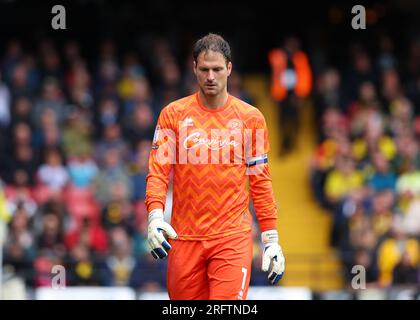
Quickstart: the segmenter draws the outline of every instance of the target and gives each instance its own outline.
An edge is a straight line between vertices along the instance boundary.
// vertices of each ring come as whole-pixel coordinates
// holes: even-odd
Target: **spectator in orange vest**
[[[300,49],[300,40],[294,36],[288,36],[285,40],[283,48],[274,48],[269,52],[268,59],[271,66],[271,83],[270,92],[272,97],[280,106],[280,110],[279,114],[280,118],[279,122],[281,130],[281,154],[289,153],[295,147],[298,132],[299,122],[299,111],[302,100],[310,94],[312,87],[312,74],[311,69],[307,55]]]

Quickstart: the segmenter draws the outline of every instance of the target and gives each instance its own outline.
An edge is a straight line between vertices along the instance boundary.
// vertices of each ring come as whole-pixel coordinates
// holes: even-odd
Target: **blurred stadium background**
[[[166,263],[155,263],[146,249],[145,179],[150,144],[159,110],[169,102],[196,90],[192,70],[191,46],[197,38],[209,32],[218,32],[231,43],[235,73],[230,77],[229,92],[259,107],[268,121],[271,148],[270,166],[276,198],[279,205],[279,233],[286,259],[286,273],[279,287],[270,287],[263,273],[259,272],[261,251],[257,225],[255,229],[255,247],[249,299],[419,299],[420,262],[420,2],[412,0],[311,2],[295,1],[277,5],[267,1],[249,4],[240,1],[178,2],[158,0],[135,3],[120,1],[81,0],[61,3],[66,9],[66,30],[52,30],[51,25],[53,3],[12,0],[0,0],[0,218],[3,230],[1,297],[7,299],[93,298],[98,299],[165,299]],[[300,95],[288,110],[286,100],[274,99],[270,92],[271,65],[268,56],[274,47],[283,50],[289,41],[309,58],[309,93]],[[367,30],[352,30],[351,7],[361,3],[367,10]],[[52,268],[55,264],[66,267],[66,290],[51,290]],[[353,265],[365,266],[367,290],[356,290],[351,286]],[[170,216],[170,193],[166,215]]]

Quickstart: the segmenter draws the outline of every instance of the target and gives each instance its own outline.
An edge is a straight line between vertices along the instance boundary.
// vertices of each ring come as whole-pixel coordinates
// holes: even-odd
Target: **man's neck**
[[[216,109],[225,105],[228,99],[228,95],[227,91],[225,91],[220,94],[216,96],[206,96],[200,89],[199,93],[201,102],[204,106],[210,109]]]

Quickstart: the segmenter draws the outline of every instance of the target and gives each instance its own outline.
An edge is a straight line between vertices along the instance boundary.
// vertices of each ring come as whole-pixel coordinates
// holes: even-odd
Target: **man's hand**
[[[264,245],[264,249],[262,263],[262,271],[269,272],[268,277],[271,284],[276,285],[282,277],[284,273],[285,267],[285,259],[283,255],[282,250],[278,242],[278,234],[277,230],[269,230],[261,233],[261,238]]]
[[[163,209],[153,209],[149,214],[148,223],[148,241],[151,251],[152,256],[156,259],[160,258],[161,259],[165,258],[168,254],[167,252],[172,248],[164,236],[163,231],[170,239],[176,239],[178,236],[174,229],[173,229],[171,225],[164,221]]]

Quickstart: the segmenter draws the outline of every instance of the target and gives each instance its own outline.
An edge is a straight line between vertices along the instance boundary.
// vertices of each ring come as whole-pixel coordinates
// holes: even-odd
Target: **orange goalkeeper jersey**
[[[170,173],[173,169],[173,194],[171,224],[181,240],[207,240],[251,230],[252,218],[248,208],[251,195],[261,231],[277,228],[277,213],[269,171],[267,154],[269,150],[267,127],[262,113],[256,108],[230,95],[225,105],[213,110],[202,105],[198,93],[171,103],[162,110],[156,128],[149,160],[149,172],[147,177],[146,202],[148,212],[157,208],[164,209]],[[249,192],[247,185],[249,176]]]

